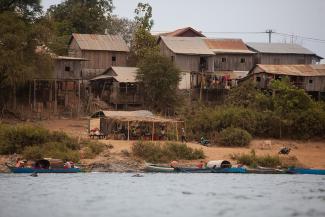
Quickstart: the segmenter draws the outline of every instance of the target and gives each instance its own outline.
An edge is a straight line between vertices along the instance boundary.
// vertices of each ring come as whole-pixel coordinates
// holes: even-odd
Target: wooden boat
[[[285,169],[268,168],[264,167],[259,167],[255,168],[249,168],[247,169],[247,173],[256,174],[286,174],[289,172]]]
[[[300,168],[289,168],[287,171],[288,173],[293,174],[304,174],[321,175],[325,175],[325,170],[323,169],[316,169]]]
[[[246,169],[244,168],[205,168],[185,167],[174,167],[176,168],[171,167],[158,165],[152,164],[146,164],[146,166],[145,170],[148,172],[152,172],[169,173],[246,173]]]
[[[81,172],[80,168],[73,166],[74,167],[65,168],[64,165],[63,161],[58,159],[43,159],[36,161],[34,165],[31,167],[16,167],[6,164],[6,165],[10,170],[13,173],[74,173]]]
[[[76,173],[81,172],[80,168],[53,168],[45,169],[27,168],[20,168],[8,166],[8,167],[12,173]]]

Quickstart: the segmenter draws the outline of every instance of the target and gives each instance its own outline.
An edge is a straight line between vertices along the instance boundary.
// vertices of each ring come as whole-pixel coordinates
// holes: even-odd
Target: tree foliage
[[[136,22],[127,18],[119,18],[118,16],[114,15],[108,20],[108,23],[107,30],[109,34],[116,35],[121,35],[126,42],[126,43],[130,45],[132,40],[133,34],[136,28]]]
[[[310,138],[325,137],[325,108],[324,103],[313,101],[309,95],[305,91],[294,86],[286,79],[282,79],[282,81],[277,80],[272,82],[270,91],[273,94],[256,89],[254,83],[245,83],[231,90],[227,100],[227,105],[223,106],[218,106],[214,108],[204,107],[186,115],[188,128],[191,132],[190,135],[197,139],[204,135],[208,137],[212,140],[224,129],[231,127],[243,129],[250,133],[251,135],[260,137],[309,139]]]
[[[26,19],[16,12],[10,11],[5,11],[0,14],[0,87],[2,91],[7,91],[7,95],[1,94],[1,107],[8,101],[8,97],[10,96],[14,107],[16,106],[16,90],[19,86],[23,85],[32,78],[39,77],[46,77],[51,71],[51,58],[45,53],[41,52],[37,53],[36,51],[38,46],[45,44],[50,33],[41,19],[35,19],[32,21]]]
[[[159,112],[164,112],[173,111],[179,102],[179,98],[177,94],[177,90],[180,79],[180,72],[171,61],[167,58],[160,55],[156,53],[149,53],[145,58],[141,60],[137,76],[137,80],[143,84],[144,90],[145,103],[149,108]]]
[[[152,35],[151,35],[150,31],[153,25],[152,14],[152,8],[148,3],[144,4],[140,2],[135,10],[136,15],[134,19],[135,20],[136,28],[134,32],[133,39],[131,45],[131,58],[132,60],[130,64],[135,65],[149,53],[153,53],[159,51],[156,38]]]
[[[57,5],[52,5],[47,11],[47,16],[53,28],[54,32],[53,38],[50,46],[52,50],[59,54],[65,54],[67,51],[67,45],[72,33],[99,34],[104,34],[105,30],[108,26],[108,23],[110,19],[113,8],[112,0],[67,0]]]
[[[41,0],[1,0],[0,3],[0,13],[5,12],[15,12],[22,18],[30,20],[34,20],[42,14],[42,8],[40,4]]]

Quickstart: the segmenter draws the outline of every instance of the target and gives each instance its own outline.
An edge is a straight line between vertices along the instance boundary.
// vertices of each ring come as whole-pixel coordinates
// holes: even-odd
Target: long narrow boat
[[[13,173],[76,173],[81,172],[80,168],[71,165],[69,161],[70,166],[66,168],[65,169],[64,164],[62,160],[58,159],[44,158],[45,159],[38,160],[30,167],[24,167],[26,166],[20,167],[15,167],[11,165],[7,164],[6,165],[10,170]]]
[[[171,167],[158,165],[152,164],[147,164],[145,169],[147,172],[151,172],[170,173],[246,173],[246,169],[244,168],[204,168],[184,167],[174,167],[176,168]]]
[[[19,168],[8,166],[8,167],[12,173],[76,173],[81,172],[80,168],[55,168],[45,169],[27,168]]]
[[[320,175],[325,175],[325,170],[323,169],[316,169],[300,168],[289,168],[287,171],[288,173],[293,174],[303,174]]]

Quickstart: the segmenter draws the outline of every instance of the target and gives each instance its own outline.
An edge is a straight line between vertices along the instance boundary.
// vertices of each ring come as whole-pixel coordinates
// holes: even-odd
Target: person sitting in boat
[[[15,167],[16,166],[18,168],[24,168],[25,166],[25,161],[24,161],[19,158],[17,158],[16,163]]]
[[[206,167],[206,161],[205,163],[202,159],[199,164],[198,162],[197,166],[196,164],[197,168],[200,168],[201,169]]]
[[[170,163],[170,167],[175,168],[177,168],[178,164],[178,162],[174,160],[175,161],[171,161]]]
[[[64,168],[67,169],[71,168],[71,164],[68,160],[64,165]]]

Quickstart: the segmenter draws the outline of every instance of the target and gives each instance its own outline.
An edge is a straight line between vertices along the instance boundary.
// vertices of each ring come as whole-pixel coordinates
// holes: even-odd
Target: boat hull
[[[213,169],[207,168],[190,168],[180,167],[174,168],[170,167],[162,166],[151,164],[147,164],[146,169],[144,169],[148,172],[170,173],[246,173],[246,169],[244,168],[217,168]]]
[[[44,169],[27,168],[23,168],[9,167],[10,171],[13,173],[76,173],[81,172],[80,168],[62,168]]]
[[[288,173],[293,174],[303,174],[318,175],[325,175],[325,170],[321,169],[314,169],[298,168],[290,168],[289,170],[288,168]]]

